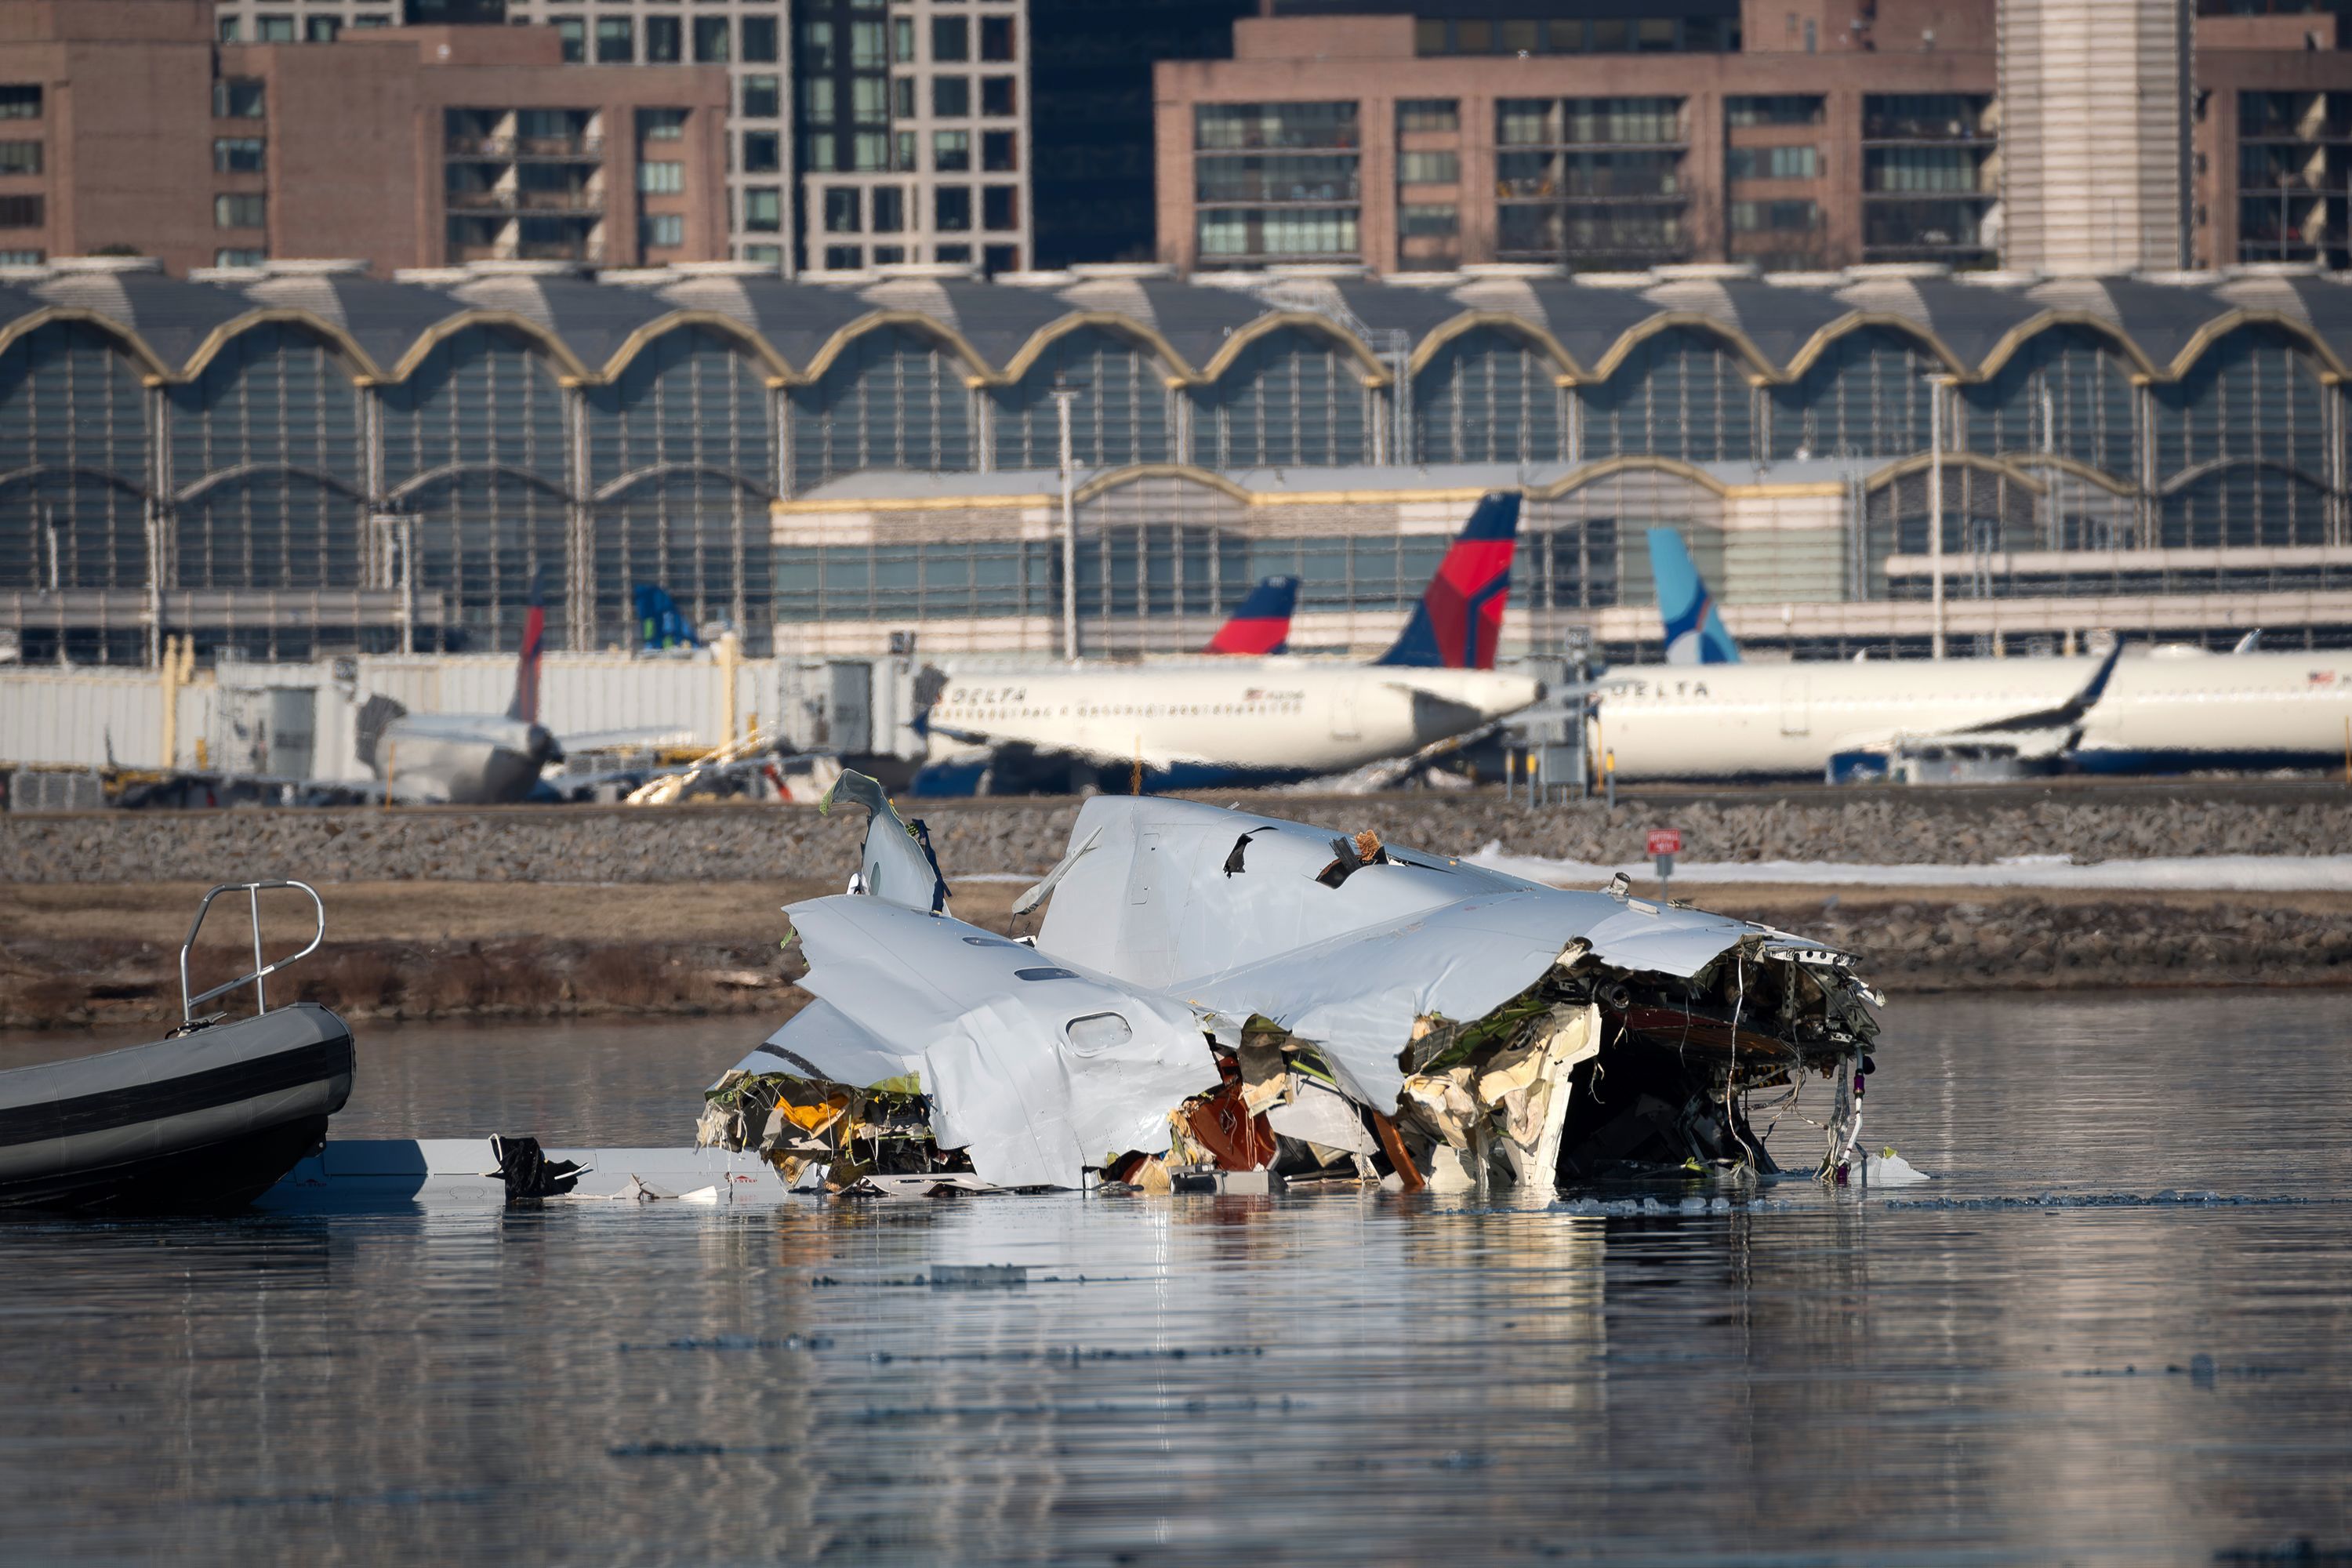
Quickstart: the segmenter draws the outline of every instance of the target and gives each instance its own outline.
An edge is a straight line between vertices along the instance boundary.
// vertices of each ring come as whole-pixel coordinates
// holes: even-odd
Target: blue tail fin
[[[1375,663],[1386,666],[1493,669],[1500,626],[1506,610],[1521,499],[1517,493],[1496,491],[1484,496],[1439,566],[1398,641]]]
[[[1666,647],[1666,663],[1677,665],[1738,663],[1741,656],[1678,531],[1669,528],[1650,528],[1647,536]]]

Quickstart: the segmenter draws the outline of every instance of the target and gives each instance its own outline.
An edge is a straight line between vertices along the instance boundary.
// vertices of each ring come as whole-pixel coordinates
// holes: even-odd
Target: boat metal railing
[[[257,1015],[267,1012],[265,978],[315,952],[323,939],[324,921],[323,904],[314,888],[297,880],[268,880],[215,886],[205,895],[181,951],[179,962],[184,1023],[194,1022],[194,1006],[250,983],[256,990]],[[193,996],[189,993],[189,955],[210,908],[219,896],[237,891],[247,892],[252,923],[254,971]],[[309,943],[296,952],[274,962],[264,963],[258,892],[284,889],[298,889],[310,898],[316,916],[316,930]]]

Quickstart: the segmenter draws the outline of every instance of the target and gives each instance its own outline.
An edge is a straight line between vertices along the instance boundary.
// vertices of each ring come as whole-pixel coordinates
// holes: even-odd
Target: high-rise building
[[[1259,16],[1237,22],[1232,59],[1167,61],[1157,68],[1159,256],[1182,268],[1251,269],[1276,264],[1351,263],[1383,271],[1443,271],[1465,264],[1526,264],[1605,272],[1673,263],[1752,262],[1775,271],[1915,261],[2071,272],[2205,268],[2257,260],[2352,261],[2345,192],[2352,184],[2352,59],[2331,6],[2317,0],[1681,0],[1633,9],[1573,0],[1265,0]]]
[[[723,77],[685,67],[658,72],[583,70],[563,64],[555,35],[544,29],[407,27],[354,32],[331,44],[218,43],[211,6],[182,0],[23,0],[0,9],[0,261],[34,265],[49,257],[125,250],[159,258],[172,269],[254,266],[286,256],[363,258],[378,273],[481,260],[547,260],[622,268],[712,259],[723,255]]]

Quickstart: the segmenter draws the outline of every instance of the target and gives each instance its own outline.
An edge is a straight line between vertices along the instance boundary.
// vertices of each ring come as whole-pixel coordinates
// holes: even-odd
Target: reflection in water
[[[1274,1200],[1043,1197],[726,1212],[604,1204],[481,1214],[187,1224],[14,1223],[0,1232],[0,1388],[21,1418],[0,1441],[0,1509],[15,1556],[577,1558],[1416,1562],[1490,1555],[1688,1562],[2199,1562],[2298,1537],[2352,1546],[2352,1318],[2344,1202],[2352,1193],[2336,997],[2255,996],[1959,1003],[1916,1009],[1874,1083],[1868,1134],[1939,1174],[1938,1195],[2200,1187],[2312,1196],[2303,1207],[2054,1211],[1875,1210],[1783,1185],[1797,1206],[1696,1216],[1604,1216],[1347,1194]],[[552,1138],[666,1142],[745,1031],[731,1023],[684,1046],[659,1029],[374,1034],[351,1131],[550,1130]],[[1026,1263],[1025,1289],[946,1290],[914,1283],[931,1263]]]

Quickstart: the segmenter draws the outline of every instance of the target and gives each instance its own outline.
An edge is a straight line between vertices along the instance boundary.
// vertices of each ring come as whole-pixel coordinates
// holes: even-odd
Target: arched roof
[[[809,283],[732,263],[599,279],[554,264],[493,263],[371,279],[342,264],[275,263],[260,270],[174,279],[140,259],[13,269],[0,282],[0,346],[48,321],[84,320],[117,335],[151,376],[189,379],[239,333],[271,321],[304,326],[338,346],[358,376],[404,380],[436,343],[472,326],[498,326],[530,336],[565,376],[592,383],[613,379],[665,332],[699,325],[732,337],[781,384],[814,380],[868,331],[914,330],[958,357],[974,385],[1018,381],[1058,339],[1090,328],[1126,337],[1158,359],[1172,384],[1214,382],[1255,342],[1285,330],[1308,333],[1344,352],[1368,384],[1386,381],[1395,346],[1408,342],[1415,372],[1465,335],[1488,329],[1518,338],[1570,382],[1607,378],[1647,339],[1679,328],[1712,335],[1766,383],[1795,381],[1848,334],[1879,328],[1905,333],[1965,381],[1991,375],[2042,332],[2077,324],[2105,337],[2141,374],[2175,380],[2237,331],[2272,327],[2301,343],[2325,374],[2352,376],[2352,285],[2305,268],[2249,266],[2218,273],[2050,279],[2005,275],[1977,282],[1926,267],[1864,267],[1843,273],[1760,277],[1742,268],[1693,266],[1585,281],[1537,268],[1498,267],[1402,283],[1337,272],[1236,276],[1196,282],[1149,267],[1087,268],[1000,285],[936,268]]]

